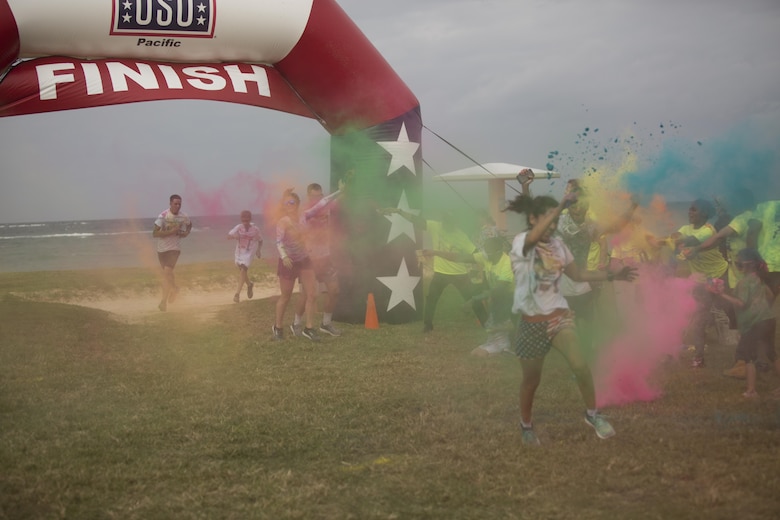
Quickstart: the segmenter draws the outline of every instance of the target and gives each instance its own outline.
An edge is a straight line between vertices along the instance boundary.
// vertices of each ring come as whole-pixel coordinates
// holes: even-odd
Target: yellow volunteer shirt
[[[426,229],[430,234],[432,242],[432,246],[434,250],[459,253],[464,254],[473,254],[476,248],[472,242],[464,232],[458,229],[451,231],[445,230],[441,222],[428,220],[426,223]],[[435,273],[451,275],[459,275],[468,274],[469,270],[469,266],[463,263],[451,261],[441,257],[435,256],[433,264],[433,269]]]
[[[753,218],[761,222],[762,227],[758,237],[758,251],[763,258],[767,265],[769,272],[776,272],[780,271],[780,201],[770,201],[759,204],[753,213]]]
[[[728,264],[717,248],[702,251],[694,257],[687,260],[687,263],[692,273],[700,273],[712,278],[717,278],[723,275],[728,270]],[[707,223],[696,229],[690,224],[681,227],[678,232],[685,237],[694,237],[701,243],[715,234],[715,229],[711,224]]]

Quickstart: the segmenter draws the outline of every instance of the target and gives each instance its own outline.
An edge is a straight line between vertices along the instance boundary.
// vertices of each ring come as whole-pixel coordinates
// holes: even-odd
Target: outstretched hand
[[[614,273],[614,279],[617,280],[632,282],[638,277],[638,271],[636,267],[628,266],[624,266],[618,271]]]

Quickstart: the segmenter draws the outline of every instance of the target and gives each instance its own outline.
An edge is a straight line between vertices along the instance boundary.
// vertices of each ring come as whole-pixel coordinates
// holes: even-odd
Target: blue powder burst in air
[[[747,204],[750,199],[755,199],[756,203],[768,200],[780,200],[780,128],[761,128],[755,124],[743,123],[719,138],[709,140],[707,147],[703,147],[701,141],[668,140],[655,158],[651,158],[650,164],[625,175],[623,179],[625,188],[631,192],[646,195],[659,194],[671,201],[688,201],[701,198],[725,197],[735,209]]]

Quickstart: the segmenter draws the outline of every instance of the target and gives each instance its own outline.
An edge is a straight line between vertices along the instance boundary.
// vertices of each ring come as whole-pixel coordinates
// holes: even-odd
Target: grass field
[[[509,354],[484,359],[468,355],[484,336],[462,312],[455,292],[445,292],[434,333],[423,337],[419,323],[369,329],[344,324],[344,335],[315,344],[294,337],[278,343],[270,342],[274,299],[224,306],[213,321],[192,321],[184,314],[155,314],[142,323],[126,324],[104,312],[70,304],[28,301],[23,294],[47,290],[69,294],[102,293],[155,284],[153,275],[139,270],[116,270],[101,275],[70,273],[2,274],[0,282],[0,518],[149,519],[525,519],[778,518],[780,514],[780,403],[767,398],[753,401],[742,399],[743,383],[719,375],[731,362],[732,350],[714,345],[708,353],[709,368],[693,372],[683,358],[659,368],[657,379],[666,392],[660,400],[604,409],[619,434],[602,442],[582,420],[583,406],[564,362],[555,353],[549,356],[534,413],[542,445],[534,449],[521,445],[518,427],[519,362]],[[220,269],[182,270],[182,278],[205,285],[220,283]],[[758,391],[766,395],[779,381],[762,373]]]

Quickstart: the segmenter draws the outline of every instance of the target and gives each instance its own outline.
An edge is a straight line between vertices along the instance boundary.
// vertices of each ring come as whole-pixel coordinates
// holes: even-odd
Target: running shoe
[[[525,445],[540,445],[540,442],[534,431],[533,427],[527,428],[521,425],[522,437],[522,443]]]
[[[302,331],[302,336],[307,338],[314,342],[319,342],[320,338],[317,333],[315,329],[313,328],[304,327]]]
[[[163,312],[166,312],[167,308],[167,306],[166,301],[161,301],[158,306],[158,309]]]
[[[251,282],[249,282],[247,286],[247,297],[250,299],[254,298],[253,297],[253,288],[254,284]]]
[[[234,303],[239,303],[240,299],[239,293],[236,293],[233,298]]]
[[[290,327],[291,333],[296,337],[300,337],[302,334],[303,329],[303,325],[301,324],[295,325],[297,324],[291,324]]]
[[[284,339],[283,334],[283,330],[282,328],[278,328],[274,325],[272,326],[273,340],[275,341],[279,341]]]
[[[333,323],[325,324],[324,323],[320,325],[319,330],[332,336],[336,337],[341,336],[341,331],[331,324]]]
[[[606,439],[615,435],[615,430],[610,424],[602,415],[598,414],[591,416],[586,413],[585,416],[585,422],[589,425],[594,428],[598,437],[601,439]]]

